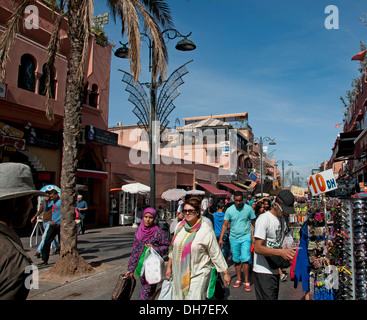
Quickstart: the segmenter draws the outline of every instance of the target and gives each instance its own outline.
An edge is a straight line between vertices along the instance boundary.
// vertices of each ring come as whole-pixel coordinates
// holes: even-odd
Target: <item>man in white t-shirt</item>
[[[279,268],[272,269],[269,265],[266,257],[275,256],[279,256],[285,260],[290,261],[294,258],[296,251],[291,249],[282,249],[282,244],[286,230],[286,226],[285,219],[288,219],[288,214],[296,214],[293,206],[294,202],[294,195],[288,190],[282,190],[277,196],[271,210],[260,215],[256,220],[254,236],[255,240],[254,255],[254,265],[253,269],[255,278],[255,288],[257,300],[277,300],[279,291]]]

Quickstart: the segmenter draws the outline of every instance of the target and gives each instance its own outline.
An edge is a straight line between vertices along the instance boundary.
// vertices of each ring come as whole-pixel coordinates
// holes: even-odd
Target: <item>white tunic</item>
[[[173,251],[168,255],[172,260],[173,295],[173,300],[204,300],[206,297],[211,274],[211,270],[214,264],[218,272],[222,272],[228,269],[227,264],[219,246],[213,229],[205,223],[202,223],[201,228],[197,231],[191,247],[191,277],[189,293],[184,298],[182,295],[181,288],[180,265],[181,254],[184,242],[190,234],[184,228],[178,233],[173,246]]]

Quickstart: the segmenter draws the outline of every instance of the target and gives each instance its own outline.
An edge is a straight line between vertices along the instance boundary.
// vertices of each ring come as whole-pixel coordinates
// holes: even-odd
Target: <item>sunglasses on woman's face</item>
[[[182,212],[184,214],[193,214],[197,212],[196,210],[192,209],[183,209]]]

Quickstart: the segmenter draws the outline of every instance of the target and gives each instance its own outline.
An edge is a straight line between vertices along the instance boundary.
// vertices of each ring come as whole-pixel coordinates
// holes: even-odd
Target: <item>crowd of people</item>
[[[135,271],[139,259],[145,247],[149,246],[155,249],[157,253],[163,257],[169,253],[165,273],[166,279],[172,279],[172,299],[185,300],[201,300],[206,299],[213,274],[220,274],[216,276],[228,288],[231,283],[231,276],[228,267],[230,258],[235,265],[236,279],[232,287],[238,288],[243,285],[246,291],[251,291],[250,272],[253,272],[256,298],[260,300],[274,300],[278,298],[280,275],[279,270],[293,260],[296,250],[281,247],[288,227],[287,222],[289,214],[294,214],[294,197],[289,190],[280,191],[272,203],[263,198],[259,201],[245,199],[242,192],[236,191],[233,195],[233,201],[209,203],[203,211],[202,199],[196,196],[187,196],[180,204],[176,217],[172,222],[167,233],[157,226],[157,211],[153,208],[145,208],[142,215],[142,221],[137,229],[127,271],[125,275],[130,278]],[[45,196],[37,214],[31,219],[34,223],[42,213],[45,232],[36,254],[41,260],[38,265],[47,264],[52,242],[56,251],[60,250],[60,245],[55,241],[60,232],[61,202],[59,193],[55,190],[46,193],[35,189],[30,168],[25,165],[17,163],[1,163],[0,168],[0,200],[3,210],[0,211],[0,283],[0,299],[25,299],[29,291],[26,287],[26,275],[25,270],[32,262],[24,250],[18,235],[12,230],[25,225],[32,206],[32,196]],[[142,286],[139,299],[144,300],[151,300],[158,286],[147,282],[143,274],[140,278]],[[79,196],[76,202],[76,218],[82,220],[88,206]],[[85,230],[81,224],[80,233]],[[9,256],[17,258],[8,260]]]
[[[229,262],[233,261],[236,273],[236,280],[233,285],[234,289],[243,286],[245,291],[251,291],[250,275],[252,270],[254,277],[254,283],[257,300],[278,300],[279,282],[286,277],[282,272],[282,266],[288,265],[295,255],[295,250],[281,247],[288,227],[287,221],[288,215],[295,212],[293,207],[294,197],[290,191],[285,190],[280,192],[272,202],[269,198],[256,200],[244,199],[244,194],[238,190],[234,193],[231,201],[208,202],[207,207],[200,197],[188,195],[179,202],[176,218],[171,222],[168,235],[157,226],[155,220],[157,213],[152,207],[144,210],[141,223],[136,233],[132,252],[125,276],[132,277],[140,256],[146,245],[152,246],[163,257],[168,253],[168,260],[166,268],[166,279],[172,279],[172,299],[185,300],[206,300],[212,273],[214,267],[219,274],[223,273],[223,282],[226,287],[230,286],[231,278],[228,268]],[[143,274],[140,278],[142,286],[139,299],[146,300],[152,300],[157,286],[147,284]],[[151,235],[143,238],[147,234]]]

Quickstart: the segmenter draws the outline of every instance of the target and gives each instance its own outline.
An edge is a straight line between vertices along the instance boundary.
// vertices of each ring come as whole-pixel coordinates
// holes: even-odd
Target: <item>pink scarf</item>
[[[149,240],[154,234],[158,228],[158,226],[157,225],[153,223],[150,227],[147,227],[145,226],[143,221],[142,221],[136,233],[136,238],[140,241],[145,242]],[[156,216],[156,211],[152,208],[149,207],[145,209],[143,213],[142,219],[144,218],[145,214],[150,213],[153,217],[155,220]]]

